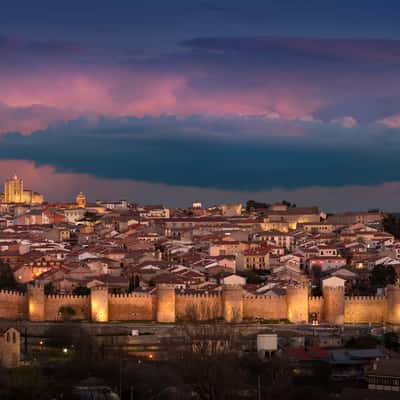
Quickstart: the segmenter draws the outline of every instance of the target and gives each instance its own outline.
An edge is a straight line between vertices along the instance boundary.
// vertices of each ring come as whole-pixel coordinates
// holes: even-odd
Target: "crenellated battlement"
[[[46,298],[49,300],[61,301],[66,300],[66,301],[75,300],[81,300],[88,299],[91,297],[88,295],[84,295],[66,294],[51,294],[46,296]]]
[[[176,297],[178,298],[182,297],[183,298],[196,300],[197,299],[215,298],[219,298],[222,297],[222,293],[217,292],[215,293],[178,293],[180,292],[176,293]]]
[[[386,302],[387,300],[386,296],[346,296],[345,299],[346,302]]]
[[[8,290],[0,290],[0,297],[4,296],[15,297],[21,298],[26,296],[26,293],[18,291]]]
[[[150,299],[154,296],[152,294],[148,293],[127,293],[129,294],[123,293],[118,293],[114,294],[110,294],[109,297],[110,299],[115,300],[123,300],[127,299],[128,300],[137,298],[141,299],[146,298]]]
[[[286,301],[286,296],[284,295],[275,296],[265,295],[245,295],[244,298],[246,300],[251,300],[249,301],[256,300],[262,300],[275,301],[273,300],[280,301]]]
[[[323,296],[309,296],[309,302],[318,302],[323,301]]]

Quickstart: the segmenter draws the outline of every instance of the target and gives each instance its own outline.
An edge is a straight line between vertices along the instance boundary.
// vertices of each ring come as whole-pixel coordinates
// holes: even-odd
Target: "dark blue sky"
[[[44,1],[2,0],[0,16],[0,158],[33,161],[40,165],[51,165],[58,170],[90,174],[96,177],[225,190],[258,191],[277,188],[336,187],[354,185],[370,186],[399,181],[400,162],[397,156],[400,146],[400,3],[396,1],[204,1]]]
[[[181,40],[199,36],[277,36],[351,38],[376,38],[399,39],[400,29],[398,22],[400,15],[400,4],[394,0],[377,1],[369,0],[340,0],[330,1],[310,0],[306,1],[294,0],[282,0],[278,1],[262,0],[239,1],[235,0],[206,1],[165,0],[123,0],[111,1],[107,0],[63,1],[41,0],[35,1],[23,0],[3,0],[0,21],[3,33],[28,36],[34,39],[72,40],[102,47],[109,47],[156,48],[161,51],[165,51],[165,46],[173,46]]]

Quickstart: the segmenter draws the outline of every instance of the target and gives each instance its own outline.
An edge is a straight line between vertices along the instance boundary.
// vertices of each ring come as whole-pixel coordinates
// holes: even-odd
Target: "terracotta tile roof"
[[[298,361],[307,361],[320,360],[327,359],[329,355],[329,352],[319,347],[315,347],[305,348],[301,347],[299,348],[291,348],[287,349],[287,353],[289,357]]]

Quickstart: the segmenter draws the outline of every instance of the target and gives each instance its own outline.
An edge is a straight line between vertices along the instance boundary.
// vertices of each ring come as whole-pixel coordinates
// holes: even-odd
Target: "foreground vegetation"
[[[117,350],[109,354],[83,331],[78,328],[70,331],[59,331],[47,349],[35,348],[31,353],[32,359],[29,365],[12,370],[0,370],[0,400],[68,400],[72,398],[71,389],[82,380],[93,377],[122,395],[122,399],[194,399],[198,400],[249,399],[286,399],[291,400],[320,398],[327,389],[323,386],[329,382],[321,369],[321,376],[317,380],[319,387],[300,386],[293,380],[289,366],[285,359],[281,357],[262,362],[254,355],[239,357],[238,353],[233,351],[236,341],[234,335],[217,332],[221,340],[217,345],[209,345],[210,332],[192,325],[186,332],[193,337],[195,345],[188,348],[168,347],[166,357],[157,360],[157,355],[130,356]]]

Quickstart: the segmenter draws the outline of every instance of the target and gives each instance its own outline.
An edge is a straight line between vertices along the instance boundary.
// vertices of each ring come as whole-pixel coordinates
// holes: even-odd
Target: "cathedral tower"
[[[4,188],[4,201],[7,203],[22,203],[23,201],[23,195],[24,191],[23,186],[23,180],[20,178],[15,174],[12,178],[5,181]]]
[[[76,197],[76,206],[79,208],[86,208],[87,202],[86,196],[85,196],[83,192],[80,192]]]

